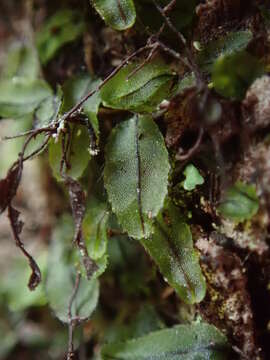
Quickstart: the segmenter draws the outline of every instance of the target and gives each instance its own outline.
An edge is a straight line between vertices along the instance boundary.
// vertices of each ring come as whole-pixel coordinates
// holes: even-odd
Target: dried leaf
[[[22,230],[23,226],[23,222],[19,220],[19,218],[20,212],[15,209],[11,206],[9,204],[8,211],[8,215],[13,234],[15,240],[17,245],[28,260],[30,266],[32,270],[32,273],[29,280],[28,285],[28,286],[30,290],[34,290],[38,286],[41,281],[41,273],[39,268],[37,264],[33,258],[25,249],[24,245],[21,241],[20,238],[20,234]]]

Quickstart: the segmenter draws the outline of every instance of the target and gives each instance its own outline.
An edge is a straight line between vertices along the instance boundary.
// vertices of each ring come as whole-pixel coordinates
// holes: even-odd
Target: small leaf
[[[122,69],[109,81],[101,88],[101,97],[105,106],[113,108],[141,112],[150,112],[154,111],[159,103],[167,97],[169,96],[172,90],[174,76],[166,65],[160,61],[156,61],[145,64],[142,68],[139,69],[140,63],[134,63],[126,66]],[[132,71],[136,71],[132,74],[131,76]]]
[[[228,55],[245,49],[251,40],[253,36],[251,31],[247,30],[242,30],[244,31],[232,32],[228,33],[225,37],[222,37],[217,40],[213,41],[206,45],[204,49],[198,54],[197,61],[199,65],[201,70],[209,72],[211,71],[214,63],[218,57]]]
[[[36,41],[40,59],[43,65],[53,58],[57,52],[62,46],[75,40],[80,36],[81,36],[85,28],[85,24],[81,13],[73,9],[64,9],[66,10],[61,10],[56,13],[46,21],[37,34]]]
[[[117,360],[193,360],[197,359],[204,360],[224,360],[229,359],[228,354],[229,348],[225,336],[213,326],[204,323],[199,324],[185,325],[179,325],[172,328],[153,332],[142,337],[124,342],[114,343],[103,346],[102,351],[102,360],[108,360],[114,359]]]
[[[18,118],[22,116],[27,114],[31,114],[38,106],[41,102],[48,98],[52,95],[52,91],[45,81],[39,80],[30,80],[26,78],[14,78],[8,79],[0,80],[0,117],[5,117]]]
[[[254,185],[248,185],[239,181],[227,191],[223,200],[218,209],[222,215],[233,220],[237,222],[242,222],[251,218],[256,214],[259,208],[259,201],[258,197],[256,193],[256,189]]]
[[[167,209],[162,211],[157,218],[155,225],[155,230],[153,234],[150,238],[141,240],[146,250],[157,264],[163,276],[185,302],[191,304],[199,302],[204,298],[206,289],[205,281],[200,268],[198,256],[193,247],[192,235],[189,227],[180,216],[177,209],[174,205],[169,204]]]
[[[193,164],[190,164],[186,166],[183,172],[186,178],[183,183],[183,186],[185,190],[190,191],[195,189],[197,185],[202,185],[204,182],[204,180],[197,169]]]
[[[1,75],[2,78],[6,78],[21,77],[29,79],[27,80],[32,80],[37,79],[39,74],[40,70],[39,62],[36,50],[33,46],[27,45],[20,43],[14,43],[9,49],[6,57]]]
[[[86,127],[80,125],[76,125],[71,128],[71,141],[67,155],[67,160],[70,166],[67,170],[65,165],[63,173],[68,176],[74,179],[80,178],[86,168],[91,157],[88,150],[90,142],[88,133]],[[52,169],[54,175],[58,181],[63,181],[63,179],[60,172],[62,155],[62,133],[56,143],[52,138],[49,143],[49,162]]]
[[[73,230],[72,221],[69,216],[65,216],[55,229],[49,250],[48,261],[48,271],[46,283],[47,298],[50,306],[58,318],[64,323],[68,322],[68,310],[70,298],[73,291],[76,275],[76,271],[72,264],[72,260],[74,257],[72,245]],[[77,295],[72,307],[72,316],[78,316],[82,318],[89,317],[97,305],[99,290],[99,286],[96,279],[88,280],[84,278],[81,278]]]
[[[97,88],[101,81],[98,79],[93,79],[87,74],[81,74],[77,76],[72,78],[71,78],[64,83],[63,90],[64,95],[63,102],[63,106],[61,110],[62,112],[66,112],[73,106],[79,102],[84,96],[92,90]],[[97,141],[99,138],[99,125],[97,116],[101,100],[99,92],[97,92],[87,100],[84,104],[82,108],[84,113],[88,118],[94,130]]]
[[[213,69],[212,77],[213,85],[216,91],[221,95],[227,98],[232,98],[237,100],[241,100],[244,96],[246,91],[251,84],[255,79],[263,74],[263,67],[257,59],[246,52],[239,52],[229,55],[225,56],[221,56],[215,63]]]
[[[104,174],[104,181],[112,207],[122,227],[129,235],[138,239],[149,236],[152,231],[153,220],[163,205],[164,200],[167,193],[168,175],[170,167],[167,152],[163,138],[158,128],[150,116],[134,116],[134,117],[120,124],[113,130],[106,148],[106,160]]]
[[[105,270],[107,266],[107,245],[108,241],[107,230],[107,224],[109,213],[107,208],[107,204],[102,202],[92,197],[88,203],[86,212],[83,223],[83,234],[87,248],[89,256],[97,263],[98,269],[94,276],[100,276]]]
[[[129,28],[133,26],[135,22],[136,18],[136,12],[133,0],[91,0],[92,3],[96,10],[103,19],[108,26],[110,26],[116,30],[124,30]]]

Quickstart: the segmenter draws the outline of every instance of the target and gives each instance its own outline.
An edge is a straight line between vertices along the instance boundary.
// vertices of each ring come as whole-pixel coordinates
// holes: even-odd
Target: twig
[[[176,4],[177,0],[173,0],[166,6],[165,6],[163,10],[165,14],[166,14],[172,10]]]
[[[126,57],[126,59],[119,65],[101,82],[96,89],[93,90],[88,93],[76,104],[66,113],[63,116],[59,121],[64,121],[70,117],[81,108],[84,103],[92,96],[98,91],[114,76],[131,60],[138,55],[153,46],[147,44],[134,52],[130,55]]]
[[[204,132],[204,131],[203,127],[200,127],[198,136],[196,141],[194,145],[191,149],[189,149],[187,153],[183,154],[180,154],[179,151],[176,155],[176,159],[179,160],[183,161],[189,159],[198,149],[200,147]]]
[[[72,307],[75,299],[78,292],[81,278],[81,274],[79,273],[77,273],[75,282],[72,294],[70,298],[68,309],[68,318],[69,324],[68,322],[69,327],[69,331],[68,348],[67,360],[72,360],[74,356],[74,351],[73,336],[73,332],[76,325],[76,320],[74,321],[75,318],[72,317]]]
[[[169,29],[176,35],[180,43],[180,44],[184,49],[186,56],[188,60],[187,65],[194,73],[198,84],[199,89],[201,89],[205,87],[204,81],[200,72],[197,65],[194,60],[191,52],[187,45],[187,42],[183,34],[179,31],[177,29],[173,24],[167,14],[172,8],[175,4],[175,0],[172,0],[164,9],[155,1],[157,0],[152,0],[152,1],[164,20]]]
[[[138,66],[127,76],[127,80],[128,80],[133,76],[146,64],[151,60],[156,50],[158,49],[159,45],[160,44],[156,43],[154,44],[153,45],[153,46],[146,59]]]
[[[23,162],[33,158],[34,157],[40,154],[46,147],[51,137],[49,134],[45,140],[40,147],[39,147],[27,156],[22,159]]]
[[[176,51],[173,49],[172,49],[159,40],[157,40],[157,44],[158,43],[160,48],[165,52],[166,52],[176,59],[176,60],[181,61],[183,65],[187,67],[190,71],[193,71],[193,67],[190,64],[185,58],[181,56],[181,54]]]
[[[3,140],[11,140],[22,137],[33,134],[43,132],[51,132],[56,131],[50,127],[43,127],[45,128],[36,129],[32,129],[21,133],[16,135],[10,136],[6,136],[0,139]]]
[[[164,9],[154,0],[152,0],[152,1],[159,12],[164,19],[165,22],[168,27],[175,33],[181,44],[181,45],[185,47],[186,45],[186,40],[184,36],[178,31],[172,23],[170,19],[167,15],[167,14],[170,8],[171,10],[172,4],[174,7],[175,1],[176,0],[172,0]]]

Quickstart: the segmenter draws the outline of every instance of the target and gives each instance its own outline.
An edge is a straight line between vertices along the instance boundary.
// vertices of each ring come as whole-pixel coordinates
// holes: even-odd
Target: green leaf
[[[251,31],[247,30],[232,32],[228,33],[225,37],[222,37],[217,40],[208,43],[202,51],[200,51],[197,57],[197,61],[199,65],[201,70],[208,72],[211,72],[214,63],[218,57],[228,55],[245,49],[251,40],[253,36]]]
[[[91,0],[92,3],[96,10],[108,26],[110,26],[116,30],[124,30],[129,28],[133,26],[135,22],[136,18],[136,12],[133,0]]]
[[[31,270],[28,265],[24,258],[23,258],[18,255],[10,259],[9,264],[8,274],[2,274],[2,278],[0,282],[0,298],[4,298],[9,309],[14,312],[22,311],[32,306],[44,306],[47,302],[43,287],[42,286],[38,286],[35,291],[29,291],[26,285],[28,281],[31,274]],[[40,268],[43,277],[47,276],[46,275],[47,255],[47,251],[43,251],[41,255],[36,258],[36,260]]]
[[[7,141],[0,141],[0,154],[5,154],[5,156],[0,156],[0,178],[5,177],[8,170],[17,159],[18,158],[18,154],[21,150],[23,145],[24,139],[22,136],[21,138],[17,138],[13,140]],[[15,120],[11,119],[1,120],[0,123],[0,129],[1,137],[10,136],[29,130],[29,125],[31,126],[32,121],[27,118],[21,118],[20,121]]]
[[[176,291],[183,301],[191,304],[199,302],[204,298],[206,289],[205,281],[200,268],[198,255],[193,247],[192,235],[189,227],[184,220],[179,214],[178,209],[170,203],[167,208],[161,212],[157,218],[155,225],[155,230],[153,234],[150,238],[141,240],[146,250],[157,264],[162,274],[166,280]]]
[[[2,314],[1,313],[0,324],[0,334],[1,340],[0,355],[1,359],[7,359],[8,356],[19,340],[16,333],[2,316]]]
[[[107,204],[102,202],[95,198],[91,198],[88,202],[86,212],[83,223],[83,234],[87,248],[89,256],[95,261],[99,268],[95,274],[96,277],[101,275],[105,270],[107,266],[107,245],[108,241],[107,230],[107,225],[109,214],[107,207]]]
[[[30,80],[26,78],[15,78],[10,79],[6,79],[0,80],[0,117],[5,117],[18,118],[24,115],[32,113],[36,109],[40,103],[51,96],[52,96],[52,91],[48,84],[41,80]]]
[[[162,206],[167,193],[168,175],[170,167],[167,152],[163,138],[157,126],[150,116],[134,116],[134,117],[120,124],[113,130],[108,142],[106,149],[106,158],[104,174],[104,181],[112,207],[122,227],[131,236],[138,239],[149,236],[152,231],[153,220],[158,213]]]
[[[129,78],[129,75],[141,64],[137,63],[133,63],[124,67],[109,81],[101,88],[101,96],[104,106],[119,109],[141,112],[150,112],[154,111],[159,103],[171,94],[174,76],[166,65],[160,61],[156,61],[145,64],[143,67],[136,71]]]
[[[67,169],[64,165],[63,173],[73,178],[73,179],[77,179],[81,177],[88,164],[91,157],[89,151],[89,147],[90,143],[89,136],[88,132],[85,126],[79,125],[75,125],[71,127],[71,140],[68,152],[67,153],[67,160],[70,166],[71,167]],[[58,181],[62,181],[61,173],[60,172],[62,156],[62,138],[63,134],[60,134],[58,141],[51,139],[49,143],[49,162],[52,169],[54,175]],[[66,140],[67,143],[67,137]]]
[[[213,69],[212,77],[213,85],[216,91],[221,95],[227,98],[232,98],[237,100],[241,100],[245,95],[247,89],[255,79],[263,74],[263,67],[257,59],[251,55],[246,52],[239,52],[229,55],[225,56],[221,56],[215,63]]]
[[[60,89],[54,97],[53,93],[48,84],[44,81],[37,79],[40,71],[39,61],[36,51],[32,46],[15,43],[10,49],[7,55],[4,65],[0,82],[0,88],[6,89],[6,94],[0,95],[0,116],[18,118],[23,121],[22,117],[32,119],[34,116],[34,124],[32,124],[36,129],[48,125],[56,118],[60,108],[61,100],[61,93]],[[39,137],[44,139],[44,135]]]
[[[183,172],[186,178],[183,183],[183,185],[184,189],[189,191],[195,189],[197,185],[202,185],[204,182],[204,180],[197,169],[193,164],[190,164],[186,166]]]
[[[63,322],[68,322],[68,310],[70,298],[73,292],[76,275],[76,271],[73,266],[74,250],[72,246],[73,229],[71,217],[65,215],[54,231],[51,244],[49,249],[48,264],[48,272],[46,282],[46,287],[48,302],[57,317]],[[72,316],[78,316],[83,318],[88,317],[91,315],[97,304],[99,292],[99,285],[96,279],[86,280],[88,279],[82,277],[80,281],[79,288],[71,310]]]
[[[242,222],[251,218],[256,214],[259,208],[259,201],[258,197],[256,193],[256,189],[254,185],[249,185],[238,181],[235,185],[228,189],[224,197],[224,199],[221,203],[218,209],[223,216],[231,219],[237,222]]]
[[[5,59],[3,68],[1,73],[1,77],[4,78],[23,77],[29,80],[33,80],[37,78],[39,74],[40,70],[39,62],[36,50],[33,46],[27,45],[20,43],[14,43],[10,48]]]
[[[93,90],[97,88],[101,81],[98,79],[93,79],[87,74],[81,74],[66,81],[63,87],[63,91],[64,95],[63,104],[61,111],[66,112],[76,104],[88,93]],[[99,139],[99,125],[97,116],[101,100],[99,92],[97,92],[87,100],[82,107],[84,113],[88,118],[94,130],[97,139]]]
[[[35,111],[34,124],[35,128],[40,128],[48,126],[48,125],[56,119],[61,107],[62,101],[62,92],[60,88],[58,88],[58,90],[56,94],[49,97],[43,100],[39,105]]]
[[[109,343],[118,342],[140,337],[154,331],[164,328],[164,325],[158,314],[153,306],[147,303],[144,303],[136,314],[131,314],[131,318],[129,319],[128,324],[119,323],[119,319],[116,319],[113,325],[107,327],[105,331],[104,342]]]
[[[36,41],[40,59],[43,65],[44,65],[55,56],[55,55],[62,46],[75,40],[80,36],[81,36],[85,28],[85,24],[81,12],[77,11],[73,9],[65,9],[57,12],[51,17],[46,21],[37,34]]]
[[[179,325],[172,328],[153,332],[140,338],[131,340],[124,342],[115,343],[103,346],[102,351],[102,360],[109,360],[183,360],[224,360],[229,359],[228,354],[228,345],[225,336],[213,326],[203,323],[190,325]]]

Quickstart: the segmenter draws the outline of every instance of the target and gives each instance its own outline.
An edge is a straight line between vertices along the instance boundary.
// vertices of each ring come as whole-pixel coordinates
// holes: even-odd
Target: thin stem
[[[170,9],[175,5],[175,0],[172,0],[164,9],[160,6],[157,4],[156,0],[152,0],[152,1],[164,20],[169,29],[176,35],[180,43],[180,44],[184,49],[188,62],[187,67],[188,65],[189,69],[193,71],[197,80],[198,86],[199,84],[199,89],[200,89],[206,86],[205,85],[203,79],[196,63],[190,50],[187,45],[187,42],[183,34],[179,31],[177,29],[173,24],[167,14]]]
[[[55,130],[50,127],[43,127],[45,128],[36,129],[32,129],[21,133],[16,135],[10,136],[6,136],[0,139],[3,140],[11,140],[15,139],[29,135],[43,132],[54,132]]]
[[[147,44],[134,52],[130,55],[118,66],[103,80],[97,88],[93,90],[88,93],[76,104],[66,113],[63,116],[59,121],[63,121],[70,117],[77,111],[78,111],[85,102],[98,91],[114,76],[131,60],[138,55],[143,52],[151,46]]]
[[[176,153],[176,159],[179,160],[183,161],[189,159],[198,149],[200,147],[204,132],[204,131],[203,127],[200,127],[198,136],[196,141],[194,145],[191,149],[189,149],[187,153],[183,154],[178,153],[177,155]]]
[[[67,360],[72,360],[72,359],[74,355],[73,333],[74,329],[76,325],[76,322],[72,316],[72,307],[75,299],[78,292],[81,278],[81,274],[79,273],[77,273],[75,282],[72,294],[69,301],[68,311],[69,329],[68,349]]]

